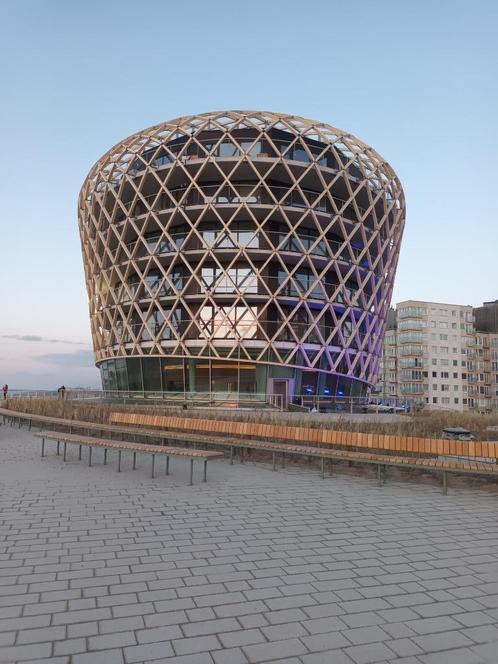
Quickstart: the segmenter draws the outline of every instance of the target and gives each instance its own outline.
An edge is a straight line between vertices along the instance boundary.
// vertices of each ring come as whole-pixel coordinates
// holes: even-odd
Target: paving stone
[[[393,658],[395,653],[382,643],[375,643],[373,644],[353,646],[349,648],[345,648],[345,653],[357,664],[372,664],[385,661]]]
[[[214,635],[204,635],[206,636],[191,637],[172,641],[173,647],[177,655],[182,655],[198,653],[204,653],[210,650],[215,650],[221,647],[219,642]]]
[[[300,638],[310,652],[321,651],[328,651],[346,647],[352,643],[344,637],[340,632],[333,632],[328,634],[317,634],[310,636]]]
[[[141,663],[147,660],[168,658],[175,654],[170,643],[159,643],[145,644],[136,646],[126,647],[124,649],[124,659],[126,663]]]
[[[264,662],[267,660],[274,660],[278,658],[288,658],[294,656],[298,656],[306,653],[307,649],[299,639],[289,639],[281,641],[277,641],[246,646],[243,650],[250,663],[257,662]]]
[[[67,639],[63,641],[56,642],[54,645],[54,655],[71,655],[79,653],[84,653],[87,648],[87,644],[86,639],[82,638],[76,638],[74,639]]]
[[[372,643],[387,640],[388,636],[379,626],[365,626],[359,628],[344,630],[342,633],[352,644],[357,645],[368,643]]]
[[[104,650],[134,645],[138,642],[133,632],[118,632],[97,636],[89,637],[88,640],[89,650]]]
[[[384,643],[400,657],[405,657],[414,656],[419,654],[423,654],[423,650],[410,639],[408,638],[399,638]]]
[[[0,647],[0,662],[5,662],[7,663],[37,658],[49,657],[53,646],[49,643],[40,644],[36,644],[22,645],[10,647]]]
[[[218,633],[217,637],[225,648],[229,648],[245,646],[252,644],[260,643],[265,641],[265,636],[260,629],[249,629],[245,630],[233,631],[225,633]],[[281,638],[289,638],[288,634]],[[267,636],[268,640],[272,640],[271,638]],[[295,634],[292,636],[299,636]]]
[[[355,664],[353,660],[342,650],[337,650],[333,651],[328,651],[320,653],[314,653],[302,656],[301,659],[302,664]]]
[[[92,652],[84,654],[77,654],[73,656],[71,664],[123,664],[124,660],[123,657],[123,653],[121,649],[114,649],[112,650],[108,650],[97,652]]]
[[[236,631],[240,630],[240,624],[233,618],[225,618],[223,619],[216,619],[189,623],[182,625],[182,629],[186,637],[193,636],[199,636],[213,634],[218,634],[223,632]]]
[[[413,641],[425,652],[429,652],[453,649],[457,647],[468,646],[473,645],[473,642],[467,637],[459,631],[449,631],[413,637]]]
[[[60,627],[47,627],[36,629],[24,629],[20,631],[17,640],[17,645],[32,643],[39,643],[64,639],[66,635],[66,629],[65,625]]]
[[[225,648],[227,649],[212,652],[211,656],[216,664],[247,664],[248,660],[243,652],[240,648]]]

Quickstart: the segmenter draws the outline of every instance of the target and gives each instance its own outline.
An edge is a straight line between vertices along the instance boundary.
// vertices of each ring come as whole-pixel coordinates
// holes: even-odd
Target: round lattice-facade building
[[[279,393],[287,399],[301,395],[362,396],[376,379],[405,218],[404,195],[396,174],[380,155],[353,136],[328,125],[288,115],[251,111],[225,111],[178,118],[137,133],[110,149],[94,166],[83,184],[79,200],[79,220],[95,356],[105,389],[187,392]]]

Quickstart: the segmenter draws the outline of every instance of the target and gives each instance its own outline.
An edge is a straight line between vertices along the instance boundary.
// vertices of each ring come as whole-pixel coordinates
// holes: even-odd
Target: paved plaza
[[[64,664],[240,664],[268,662],[286,664],[473,664],[498,662],[498,486],[491,483],[450,483],[449,496],[443,496],[436,481],[392,477],[379,489],[371,471],[346,469],[324,480],[307,465],[273,472],[267,463],[230,464],[224,460],[210,462],[207,484],[188,485],[187,461],[172,459],[173,475],[150,478],[150,459],[142,459],[134,472],[127,457],[119,474],[116,463],[103,467],[100,450],[94,450],[94,468],[77,459],[77,449],[71,449],[67,463],[55,455],[55,444],[48,443],[48,457],[40,459],[40,441],[24,430],[1,426],[0,437],[0,661]]]

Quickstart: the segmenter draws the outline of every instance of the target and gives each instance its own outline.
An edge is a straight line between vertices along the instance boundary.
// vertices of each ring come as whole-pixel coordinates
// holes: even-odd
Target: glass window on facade
[[[257,307],[253,306],[215,307],[212,305],[201,307],[199,319],[201,326],[201,333],[208,338],[211,336],[216,339],[228,339],[255,338],[257,334]]]
[[[147,391],[161,391],[162,389],[161,374],[160,359],[151,357],[142,359],[142,367],[144,390]]]
[[[236,145],[229,141],[227,141],[220,144],[218,150],[218,156],[223,157],[232,157],[239,156],[240,152]]]
[[[257,278],[251,269],[235,267],[225,271],[215,267],[202,268],[201,274],[202,284],[205,289],[217,293],[231,293],[236,292],[253,293],[257,293]]]
[[[202,236],[204,245],[209,248],[219,248],[219,249],[244,247],[245,248],[259,248],[259,239],[258,234],[251,230],[240,230],[230,228],[230,231],[212,230],[206,230],[202,231]]]
[[[141,364],[141,358],[127,358],[128,389],[135,391],[143,391],[143,384]]]
[[[160,360],[161,368],[163,390],[166,392],[183,392],[185,383],[184,368],[184,360],[180,359],[169,358]]]
[[[260,140],[255,143],[252,141],[241,141],[240,145],[243,151],[249,156],[253,158],[257,157],[261,152],[261,144]]]

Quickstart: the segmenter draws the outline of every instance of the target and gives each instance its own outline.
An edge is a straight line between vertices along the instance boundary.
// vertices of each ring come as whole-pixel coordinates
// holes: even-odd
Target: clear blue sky
[[[498,3],[494,0],[335,0],[227,2],[223,0],[171,2],[164,0],[2,0],[0,7],[0,127],[1,137],[0,184],[1,192],[0,381],[18,387],[57,387],[58,383],[98,385],[98,375],[91,365],[89,326],[76,216],[77,193],[90,167],[109,147],[137,130],[182,115],[219,109],[248,108],[287,112],[323,121],[353,133],[380,152],[397,171],[406,192],[408,213],[393,302],[409,298],[471,304],[498,298],[498,229],[496,216],[498,96]]]

